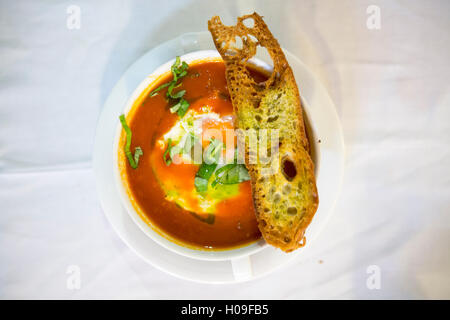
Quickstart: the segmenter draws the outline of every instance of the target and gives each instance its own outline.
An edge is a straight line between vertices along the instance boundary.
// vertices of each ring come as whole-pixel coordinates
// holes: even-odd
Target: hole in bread
[[[258,42],[258,39],[254,36],[250,34],[248,34],[248,38],[252,41],[256,43]]]
[[[262,88],[264,87],[265,82],[270,76],[270,72],[269,72],[261,67],[257,66],[257,65],[250,61],[245,64],[245,67],[247,71],[249,76],[254,80],[256,84]]]
[[[274,203],[278,203],[281,199],[281,195],[279,193],[275,193],[273,200]]]
[[[244,25],[248,28],[253,28],[254,26],[254,19],[252,18],[247,18],[242,21]]]
[[[295,215],[297,213],[297,209],[294,207],[290,207],[287,209],[287,213],[290,215]]]
[[[273,67],[273,61],[271,57],[267,48],[260,45],[259,44],[256,48],[256,52],[255,57],[267,63]]]
[[[292,188],[291,190],[291,185],[287,183],[282,187],[282,193],[285,195],[287,195],[291,192]]]
[[[233,56],[237,55],[237,53],[236,49],[227,49],[225,53],[226,56]]]
[[[266,82],[271,76],[273,72],[273,61],[270,55],[268,50],[264,47],[257,45],[256,48],[256,53],[254,57],[265,62],[269,65],[269,68],[258,66],[260,65],[256,64],[251,60],[246,63],[245,66],[250,76],[261,89],[265,88]]]
[[[296,176],[297,172],[295,165],[293,162],[293,161],[288,158],[284,158],[282,161],[282,171],[284,176],[288,181],[292,181]]]
[[[276,116],[270,117],[267,119],[267,122],[270,122],[268,123],[276,121],[279,117],[277,114]]]
[[[234,44],[233,49],[235,49],[242,50],[243,46],[243,41],[241,37],[237,36],[234,39]]]

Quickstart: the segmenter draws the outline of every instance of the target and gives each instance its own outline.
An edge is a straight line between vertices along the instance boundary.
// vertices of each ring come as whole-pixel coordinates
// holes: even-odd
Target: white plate
[[[97,189],[105,215],[122,240],[138,255],[156,268],[178,277],[194,281],[210,283],[230,283],[250,280],[266,275],[291,261],[307,249],[323,227],[331,214],[342,182],[344,163],[344,145],[341,127],[333,104],[325,89],[300,60],[285,50],[286,56],[294,72],[302,98],[310,108],[306,111],[317,132],[317,138],[321,140],[320,161],[320,174],[317,181],[319,196],[319,207],[311,224],[306,232],[307,246],[287,255],[279,250],[268,247],[248,257],[252,269],[243,277],[233,272],[231,261],[205,261],[188,258],[169,251],[152,240],[139,229],[122,206],[114,178],[113,169],[113,144],[118,118],[136,87],[151,73],[161,65],[176,56],[199,50],[210,50],[214,48],[210,34],[206,32],[184,34],[177,38],[164,43],[148,52],[130,67],[115,86],[106,101],[98,123],[94,148],[93,166],[96,178]],[[267,57],[259,56],[262,60],[270,62]]]

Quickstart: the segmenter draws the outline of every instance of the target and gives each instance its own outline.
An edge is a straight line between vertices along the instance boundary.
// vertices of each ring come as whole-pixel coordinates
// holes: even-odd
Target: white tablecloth
[[[450,62],[450,1],[250,1],[118,1],[0,1],[0,298],[265,298],[284,299],[311,298],[450,298]],[[149,49],[184,32],[206,30],[206,20],[218,13],[228,25],[235,22],[235,17],[255,10],[262,15],[282,45],[303,60],[323,83],[335,103],[342,123],[346,145],[346,170],[343,189],[332,218],[307,255],[301,257],[292,265],[257,281],[233,285],[209,285],[180,280],[155,269],[144,262],[124,245],[107,222],[97,199],[91,159],[96,123],[105,99],[126,68]],[[67,8],[73,4],[81,9],[81,29],[67,29]],[[72,290],[67,285],[70,265],[78,266],[81,276],[80,290]],[[381,14],[380,29],[367,29],[367,20],[373,12],[369,5],[378,5]],[[380,271],[380,289],[370,289],[367,283],[373,269]]]

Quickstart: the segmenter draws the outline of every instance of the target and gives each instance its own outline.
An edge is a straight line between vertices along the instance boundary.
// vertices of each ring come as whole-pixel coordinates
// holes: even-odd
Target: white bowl
[[[165,248],[171,251],[186,257],[203,260],[236,260],[254,254],[263,249],[267,244],[262,238],[255,242],[239,247],[235,248],[215,250],[213,249],[204,249],[182,244],[159,228],[151,223],[151,220],[145,221],[140,216],[129,197],[126,185],[121,176],[119,166],[119,143],[122,130],[122,127],[118,121],[113,147],[114,160],[113,167],[116,185],[123,205],[134,222],[147,236]],[[141,99],[151,89],[153,84],[166,74],[170,72],[170,69],[175,59],[172,59],[159,67],[150,75],[142,81],[129,98],[123,111],[126,116],[129,113],[137,99]],[[319,172],[320,146],[317,142],[317,135],[313,125],[309,120],[308,109],[307,104],[302,100],[303,108],[305,112],[308,133],[312,147],[313,152],[312,154],[315,164],[316,178]],[[203,50],[189,53],[181,56],[181,60],[191,64],[207,60],[221,60],[219,53],[213,50]],[[257,67],[268,72],[272,72],[272,66],[258,59],[255,58],[249,61]],[[241,269],[245,270],[247,264],[242,262],[233,264],[236,269]]]

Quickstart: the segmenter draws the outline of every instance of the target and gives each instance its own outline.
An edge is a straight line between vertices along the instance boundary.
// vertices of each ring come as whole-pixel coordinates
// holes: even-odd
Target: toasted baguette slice
[[[246,142],[246,165],[250,173],[253,197],[260,231],[268,243],[289,253],[305,244],[305,231],[312,219],[318,207],[318,194],[315,181],[314,166],[309,153],[309,143],[306,135],[298,89],[291,69],[278,43],[262,19],[257,13],[238,18],[237,26],[224,26],[216,15],[207,23],[216,47],[226,64],[226,76],[236,118],[236,127],[243,130],[254,129],[260,133],[262,128],[270,131],[278,128],[279,140],[277,158],[273,154],[269,164],[263,164],[257,153],[257,164],[250,163],[249,146]],[[268,80],[263,84],[255,82],[248,70],[247,61],[256,54],[257,45],[265,47],[273,60],[274,69]],[[243,20],[253,20],[253,27],[244,26]],[[265,170],[269,165],[277,170],[268,175]],[[242,39],[242,48],[237,48],[236,37]],[[276,168],[274,159],[282,163]],[[262,142],[258,136],[258,146]]]

